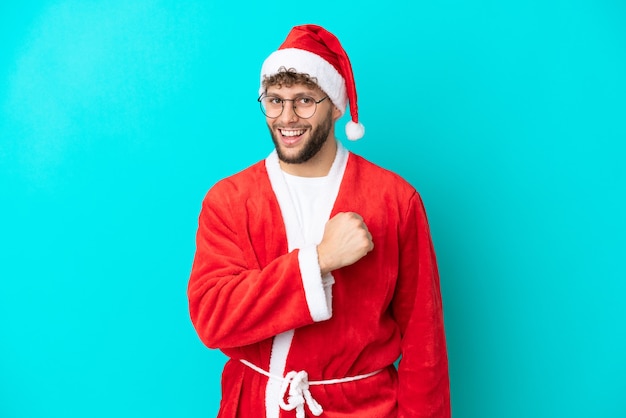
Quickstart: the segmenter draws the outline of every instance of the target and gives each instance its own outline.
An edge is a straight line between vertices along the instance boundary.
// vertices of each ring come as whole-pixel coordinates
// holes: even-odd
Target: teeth
[[[283,136],[290,137],[299,136],[301,135],[306,131],[302,130],[280,130],[280,131]]]

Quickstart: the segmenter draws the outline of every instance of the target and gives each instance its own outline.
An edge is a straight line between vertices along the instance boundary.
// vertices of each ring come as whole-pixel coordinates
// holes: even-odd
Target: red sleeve
[[[203,203],[196,240],[197,247],[188,288],[189,309],[192,322],[201,340],[210,348],[225,348],[240,347],[261,341],[288,330],[297,328],[314,322],[308,307],[300,269],[299,250],[279,255],[264,266],[259,266],[253,243],[264,249],[266,243],[262,241],[273,237],[255,237],[255,232],[249,224],[249,215],[242,208],[244,204],[232,201],[233,190],[222,188],[210,191]],[[255,213],[256,218],[266,215]]]
[[[436,260],[425,211],[420,196],[416,192],[411,199],[407,215],[402,223],[400,233],[400,272],[393,302],[393,314],[400,326],[402,337],[402,356],[399,365],[398,417],[407,417],[449,418],[451,414],[448,366],[445,338],[442,303]]]

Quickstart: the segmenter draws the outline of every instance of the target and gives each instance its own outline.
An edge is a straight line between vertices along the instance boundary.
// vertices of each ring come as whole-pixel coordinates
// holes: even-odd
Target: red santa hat
[[[335,106],[340,110],[343,116],[349,101],[351,119],[346,126],[346,134],[348,139],[357,140],[364,136],[364,127],[358,120],[357,96],[352,69],[348,56],[337,38],[331,33],[319,26],[313,25],[302,25],[293,27],[283,44],[264,61],[261,72],[261,84],[265,77],[278,73],[280,68],[294,69],[299,73],[304,73],[316,78],[318,86],[327,94]],[[260,94],[265,91],[261,85]]]

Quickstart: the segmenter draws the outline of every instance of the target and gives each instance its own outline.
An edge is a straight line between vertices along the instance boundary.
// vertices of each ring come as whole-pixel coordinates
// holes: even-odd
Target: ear
[[[334,123],[335,122],[342,116],[342,112],[335,106],[333,106],[333,110],[332,115]]]

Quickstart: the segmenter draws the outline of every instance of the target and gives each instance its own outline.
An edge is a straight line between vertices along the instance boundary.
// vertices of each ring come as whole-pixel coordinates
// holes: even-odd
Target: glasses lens
[[[316,101],[312,98],[307,96],[303,96],[298,98],[294,100],[294,110],[297,116],[301,118],[305,119],[309,118],[313,116],[316,110]]]
[[[271,96],[265,96],[260,99],[261,110],[267,117],[274,118],[278,117],[282,113],[283,105],[283,101],[277,97]]]

